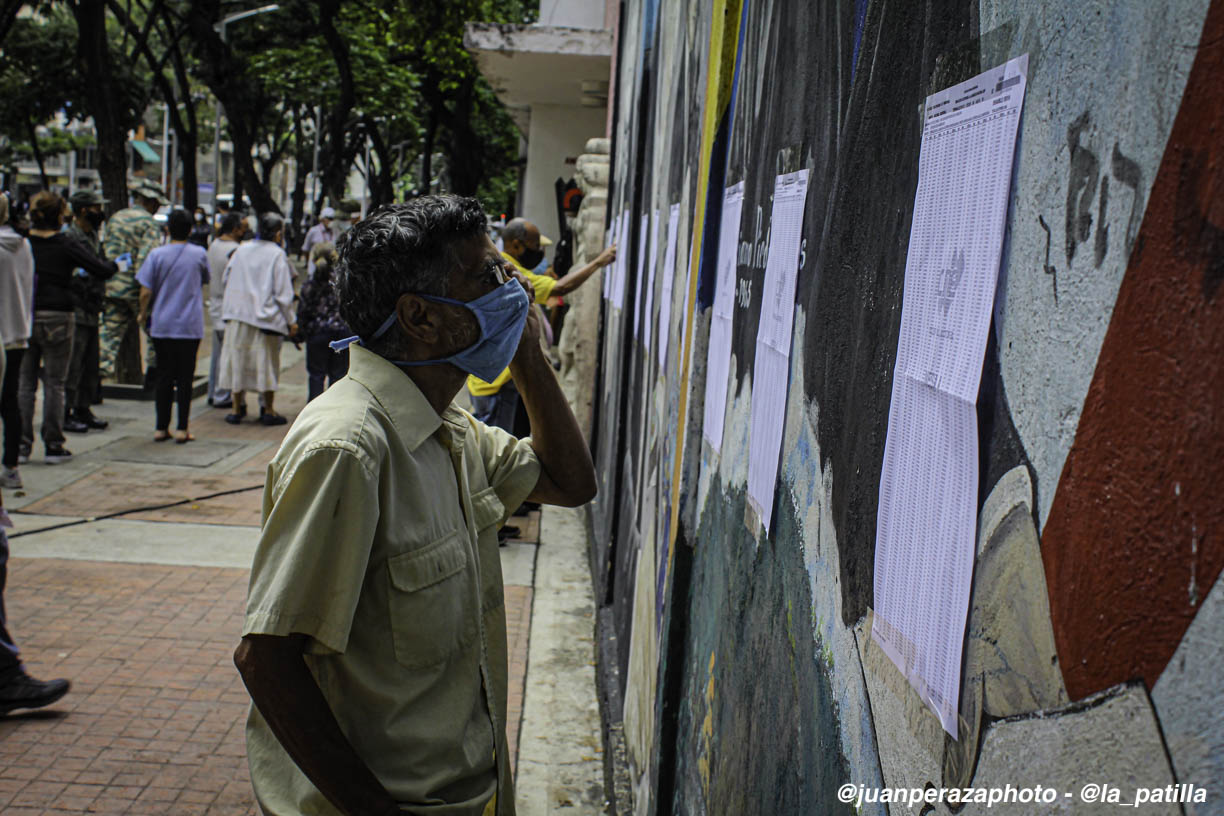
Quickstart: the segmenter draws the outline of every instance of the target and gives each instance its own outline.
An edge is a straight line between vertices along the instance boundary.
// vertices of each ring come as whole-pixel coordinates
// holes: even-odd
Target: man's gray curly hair
[[[379,207],[342,236],[337,246],[338,256],[333,278],[341,315],[349,327],[376,353],[389,357],[402,352],[400,332],[391,332],[374,342],[369,339],[390,314],[401,295],[411,293],[446,296],[451,271],[461,263],[458,247],[463,243],[485,234],[487,219],[477,199],[447,194],[420,196],[410,202]]]

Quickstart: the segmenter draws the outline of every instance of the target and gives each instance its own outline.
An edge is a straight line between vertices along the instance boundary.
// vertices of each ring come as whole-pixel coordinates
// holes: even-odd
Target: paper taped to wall
[[[725,415],[731,346],[740,222],[742,211],[744,185],[742,181],[725,189],[721,216],[717,258],[715,292],[708,345],[703,427],[703,435],[715,452],[720,452]]]
[[[769,241],[753,372],[748,473],[748,501],[768,533],[770,529],[788,391],[790,351],[795,299],[809,170],[779,175],[775,182]]]
[[[610,298],[611,289],[614,277],[615,263],[610,266],[606,267],[602,270],[602,297],[606,300]],[[610,247],[617,243],[617,232],[619,223],[617,219],[613,219],[606,232],[605,249]]]
[[[628,261],[627,257],[629,244],[628,240],[630,233],[630,212],[626,209],[621,215],[618,230],[618,239],[621,244],[614,267],[615,271],[611,295],[612,304],[615,308],[623,310],[625,303],[625,296]]]
[[[658,360],[661,367],[666,365],[667,354],[670,335],[670,313],[672,301],[677,249],[680,212],[680,203],[670,206],[668,225],[668,236],[663,268],[663,276],[661,284],[658,323]]]
[[[936,714],[945,730],[957,739],[961,657],[974,562],[977,520],[978,454],[976,403],[1001,254],[1018,123],[1026,85],[1027,54],[926,99],[916,195],[905,272],[902,319],[893,382],[886,444],[880,483],[875,559],[873,637]]]

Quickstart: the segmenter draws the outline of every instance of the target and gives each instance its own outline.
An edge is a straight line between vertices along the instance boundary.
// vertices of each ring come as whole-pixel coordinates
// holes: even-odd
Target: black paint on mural
[[[921,146],[920,107],[927,94],[975,75],[980,68],[971,0],[929,1],[919,4],[870,4],[859,65],[846,107],[847,112],[829,196],[827,225],[809,269],[801,275],[799,299],[808,316],[804,350],[806,398],[819,406],[818,435],[824,465],[832,467],[832,511],[840,557],[843,623],[851,624],[865,614],[871,602],[879,483],[901,314],[905,264]]]

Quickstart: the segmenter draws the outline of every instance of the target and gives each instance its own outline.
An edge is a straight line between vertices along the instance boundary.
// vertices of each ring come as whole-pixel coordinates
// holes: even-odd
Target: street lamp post
[[[213,211],[215,216],[221,187],[220,146],[220,132],[222,108],[221,102],[217,98],[214,132],[214,143],[213,147],[214,171]],[[279,4],[270,4],[256,9],[231,14],[221,19],[214,27],[224,44],[228,42],[226,29],[228,24],[233,22],[260,14],[274,11],[279,9]]]

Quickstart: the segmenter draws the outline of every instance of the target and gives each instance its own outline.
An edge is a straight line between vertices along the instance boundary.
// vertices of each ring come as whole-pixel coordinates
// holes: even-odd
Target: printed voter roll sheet
[[[963,644],[975,555],[978,482],[978,431],[975,407],[1000,262],[1017,130],[1026,86],[1027,54],[926,99],[917,188],[905,273],[902,313],[878,503],[872,636],[936,714],[945,730],[956,739]]]
[[[770,226],[770,237],[753,369],[748,478],[748,501],[768,533],[770,529],[788,390],[790,346],[809,170],[804,170],[776,177]]]
[[[725,189],[720,225],[714,301],[708,345],[703,434],[715,452],[720,452],[725,415],[731,348],[739,233],[743,199],[744,183],[740,182]]]
[[[627,268],[628,262],[627,258],[629,241],[631,213],[627,210],[622,212],[619,222],[618,231],[618,238],[620,246],[615,264],[611,296],[612,304],[615,308],[623,310],[625,303]]]
[[[655,279],[655,272],[657,264],[658,250],[659,210],[655,209],[652,214],[650,223],[649,256],[645,275],[646,281],[645,303],[642,311],[644,323],[643,330],[643,342],[645,350],[650,351],[653,331],[653,310]]]
[[[663,274],[659,298],[658,331],[658,360],[661,367],[666,365],[667,354],[670,336],[670,314],[672,303],[677,251],[680,211],[680,207],[678,203],[671,206],[669,213],[667,242],[663,265]]]
[[[614,264],[606,267],[602,271],[602,295],[604,299],[609,299],[614,275]],[[605,250],[617,243],[617,233],[618,221],[614,219],[610,225],[606,233]]]
[[[646,256],[648,241],[649,215],[644,213],[640,219],[640,224],[638,252],[635,280],[634,318],[633,322],[635,340],[640,336],[640,326],[642,310],[642,299],[644,284],[644,280],[646,276]]]

